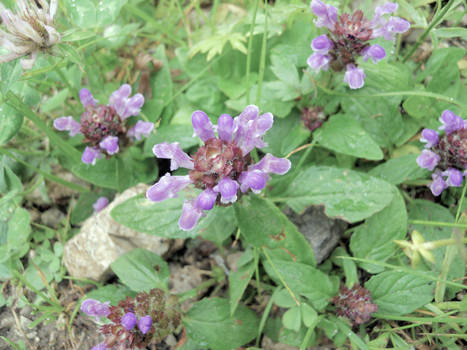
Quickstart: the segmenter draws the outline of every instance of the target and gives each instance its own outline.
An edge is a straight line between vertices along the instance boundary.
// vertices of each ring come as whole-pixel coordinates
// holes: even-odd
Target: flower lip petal
[[[98,148],[86,147],[84,151],[83,152],[82,157],[81,159],[83,163],[88,164],[95,165],[97,159],[102,158],[102,155]]]
[[[439,139],[439,135],[437,131],[430,129],[423,129],[420,140],[421,142],[426,143],[425,148],[430,148],[437,145]]]
[[[315,52],[323,54],[327,54],[329,50],[333,48],[334,44],[333,43],[328,37],[325,33],[313,39],[311,45],[312,48]]]
[[[178,222],[180,229],[185,231],[189,231],[193,229],[196,225],[200,217],[203,215],[203,211],[196,206],[196,201],[187,201],[183,204],[182,213]]]
[[[97,101],[89,90],[85,88],[84,88],[80,90],[79,93],[80,100],[84,108],[89,107],[87,106],[95,107],[97,103]]]
[[[198,196],[197,201],[197,207],[198,207],[203,210],[211,210],[214,206],[218,195],[213,189],[209,188],[205,190]]]
[[[351,89],[358,89],[363,87],[364,86],[364,82],[365,74],[363,70],[364,69],[359,68],[352,64],[348,64],[346,68],[346,72],[344,76],[344,82],[348,84]]]
[[[444,110],[439,120],[443,125],[439,127],[439,130],[445,130],[446,134],[449,134],[457,130],[460,130],[464,128],[464,120],[449,110]]]
[[[214,127],[206,113],[202,111],[198,110],[192,113],[192,123],[195,135],[197,135],[203,141],[207,141],[208,139],[215,138]]]
[[[259,162],[249,167],[248,170],[259,170],[266,173],[272,173],[282,175],[286,174],[291,168],[291,163],[288,159],[284,158],[278,158],[269,153],[267,153]]]
[[[93,205],[94,211],[96,213],[102,210],[109,204],[109,200],[105,197],[99,197]]]
[[[307,60],[307,64],[311,67],[310,68],[317,72],[320,70],[324,70],[324,71],[328,70],[329,66],[329,62],[331,61],[331,57],[328,55],[315,52],[317,53],[313,53]]]
[[[368,47],[362,51],[363,57],[363,58],[365,62],[370,58],[372,59],[373,63],[376,63],[382,59],[386,57],[386,53],[383,47],[377,44],[375,44]]]
[[[81,130],[81,126],[80,123],[74,120],[72,116],[68,116],[66,117],[60,117],[54,120],[53,124],[56,129],[60,131],[69,131],[69,135],[72,137],[76,135],[81,133],[80,128]]]
[[[145,315],[147,316],[143,316],[138,320],[137,325],[139,330],[144,334],[148,333],[152,326],[152,319],[150,315]]]
[[[154,123],[150,122],[146,122],[141,120],[138,120],[136,124],[127,132],[127,136],[132,137],[133,137],[137,140],[140,140],[142,136],[146,136],[147,138],[154,128]]]
[[[337,10],[334,6],[328,5],[324,3],[319,0],[312,0],[310,5],[312,13],[319,17],[315,21],[316,27],[326,27],[331,30],[333,30],[337,19]]]
[[[177,197],[178,192],[182,190],[191,183],[191,181],[188,175],[184,176],[172,176],[168,173],[161,177],[158,182],[149,188],[146,193],[146,197],[150,200],[156,202],[164,201],[164,200]]]
[[[183,167],[189,169],[194,169],[194,164],[192,160],[180,147],[178,142],[170,143],[164,142],[164,143],[153,145],[153,153],[159,158],[171,159],[171,163],[170,170],[172,171],[178,169],[179,167]]]
[[[440,156],[433,152],[433,151],[425,149],[421,153],[419,157],[417,157],[416,161],[418,165],[422,168],[427,169],[431,171],[437,166],[440,159]]]
[[[217,130],[218,132],[219,138],[229,143],[232,139],[233,134],[234,130],[234,121],[232,117],[227,114],[223,114],[219,117],[218,122]]]
[[[219,181],[218,185],[214,187],[214,191],[219,192],[221,195],[221,202],[225,204],[235,202],[237,199],[237,193],[239,186],[237,182],[228,177],[225,177]]]
[[[430,188],[434,196],[439,196],[448,186],[442,177],[439,173],[436,173],[432,174],[433,181],[430,185]]]
[[[119,149],[119,145],[118,144],[119,138],[116,136],[106,136],[99,144],[100,148],[106,150],[107,154],[112,155],[118,153]]]
[[[137,318],[135,314],[132,312],[126,312],[121,319],[121,325],[128,331],[129,331],[134,328],[137,322]]]
[[[251,188],[253,192],[258,193],[264,188],[269,177],[267,174],[259,170],[253,170],[251,171],[245,171],[241,174],[239,178],[241,192],[245,193]]]

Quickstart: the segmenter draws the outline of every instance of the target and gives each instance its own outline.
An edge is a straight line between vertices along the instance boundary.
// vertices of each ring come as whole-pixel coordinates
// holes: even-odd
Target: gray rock
[[[147,190],[148,186],[141,184],[129,189],[128,189],[114,199],[114,201],[101,211],[87,219],[82,226],[80,232],[65,244],[63,261],[71,276],[76,277],[92,279],[98,281],[103,281],[111,275],[110,264],[114,261],[121,255],[135,248],[145,248],[159,255],[163,255],[170,250],[171,240],[138,232],[119,224],[111,217],[110,212],[114,207],[128,199]]]
[[[40,215],[41,219],[41,222],[46,226],[53,228],[57,228],[61,221],[65,219],[66,217],[59,209],[55,208],[52,208],[47,210]]]
[[[289,218],[298,228],[300,232],[304,235],[312,247],[318,264],[322,262],[333,250],[336,246],[339,240],[341,235],[345,230],[348,224],[341,220],[328,218],[324,213],[324,208],[320,206],[312,206],[307,208],[304,213],[300,215],[287,208],[284,212]]]

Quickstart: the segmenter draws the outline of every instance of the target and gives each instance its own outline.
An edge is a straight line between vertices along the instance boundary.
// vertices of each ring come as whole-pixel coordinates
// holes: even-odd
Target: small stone
[[[82,226],[80,233],[75,236],[65,244],[63,261],[71,276],[76,277],[92,279],[98,281],[103,281],[111,275],[110,264],[114,261],[121,255],[135,248],[142,248],[147,249],[159,255],[163,255],[169,251],[170,247],[170,239],[153,236],[138,232],[119,224],[111,217],[110,213],[114,207],[134,196],[140,194],[145,193],[148,187],[147,185],[141,184],[129,189],[128,189],[114,199],[114,201],[101,211],[87,219]]]
[[[57,228],[62,220],[64,220],[66,216],[58,209],[56,208],[51,208],[42,213],[40,217],[41,217],[41,221],[43,225],[53,228]]]
[[[311,206],[305,210],[301,215],[297,214],[288,208],[284,212],[289,218],[298,228],[298,229],[306,238],[312,247],[318,264],[324,261],[335,248],[342,234],[348,225],[344,221],[337,219],[332,219],[327,217],[324,212],[324,208],[320,206]]]

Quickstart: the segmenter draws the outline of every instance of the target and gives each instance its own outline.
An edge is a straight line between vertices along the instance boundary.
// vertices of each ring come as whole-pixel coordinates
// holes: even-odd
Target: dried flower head
[[[447,187],[460,187],[463,181],[463,177],[467,175],[467,121],[456,115],[451,110],[444,110],[439,120],[443,124],[438,130],[444,130],[444,135],[439,135],[438,131],[430,129],[423,129],[420,141],[425,143],[425,148],[417,159],[417,163],[420,167],[433,171],[432,177],[433,181],[430,186],[431,191],[435,196],[439,196]]]
[[[315,106],[308,108],[304,108],[302,112],[302,120],[305,126],[308,130],[313,131],[321,127],[325,120],[326,120],[326,116],[323,111],[323,108],[319,106]]]
[[[343,285],[340,290],[338,295],[331,300],[336,306],[337,315],[346,317],[351,321],[353,325],[358,325],[367,322],[371,319],[371,314],[378,310],[378,306],[374,304],[369,291],[357,284],[350,289]]]
[[[61,36],[54,27],[53,19],[57,9],[58,0],[51,0],[50,4],[44,0],[17,0],[17,9],[16,14],[0,3],[0,16],[5,27],[6,31],[0,30],[0,44],[10,52],[0,57],[0,63],[7,62],[30,54],[30,58],[21,60],[21,64],[24,69],[31,69],[33,66],[39,51],[47,51],[61,40]]]
[[[168,335],[174,332],[181,322],[181,316],[177,309],[177,298],[159,289],[153,289],[149,292],[142,292],[138,294],[133,298],[128,297],[124,300],[119,302],[117,306],[109,306],[105,316],[110,322],[100,326],[100,331],[105,337],[105,341],[92,348],[95,350],[100,350],[143,349],[150,345],[154,345],[160,342]],[[87,312],[88,307],[81,306],[81,310],[91,316],[95,316],[95,311]],[[96,301],[90,299],[83,301],[83,305],[94,305]]]
[[[326,4],[319,0],[311,0],[311,11],[318,17],[314,24],[318,27],[327,27],[330,31],[329,36],[325,34],[314,38],[311,45],[314,52],[308,59],[307,63],[314,71],[326,70],[330,67],[335,71],[341,71],[345,68],[344,82],[348,83],[350,89],[357,89],[363,87],[365,75],[363,69],[357,67],[356,59],[361,55],[366,62],[370,57],[374,64],[387,55],[384,48],[376,44],[371,45],[367,42],[372,38],[382,37],[388,40],[393,40],[394,34],[406,32],[410,27],[410,23],[401,18],[392,16],[385,20],[383,16],[396,11],[399,6],[395,3],[386,3],[385,5],[376,7],[373,19],[370,21],[365,18],[361,10],[355,11],[352,15],[345,13],[338,18],[337,13],[337,8]]]
[[[131,92],[131,85],[125,84],[111,94],[108,105],[98,105],[90,91],[84,88],[79,93],[81,102],[85,110],[81,117],[80,124],[70,116],[57,118],[54,122],[54,126],[57,130],[69,132],[70,136],[74,136],[78,134],[83,134],[84,140],[88,145],[85,149],[82,155],[82,162],[88,164],[94,164],[98,158],[102,158],[103,150],[109,156],[118,153],[120,149],[120,145],[124,145],[128,144],[130,139],[140,140],[143,135],[147,137],[154,127],[153,123],[139,120],[134,126],[128,129],[126,122],[127,118],[131,116],[137,116],[144,102],[144,98],[142,94],[136,94],[130,98]]]
[[[202,191],[197,198],[185,201],[179,223],[179,227],[183,230],[190,230],[194,228],[197,222],[204,212],[213,208],[215,204],[222,205],[228,205],[236,201],[240,195],[251,189],[255,193],[259,192],[265,187],[271,173],[283,175],[289,171],[291,164],[288,159],[277,158],[268,153],[257,164],[253,164],[249,153],[256,147],[264,147],[263,135],[273,126],[273,116],[270,112],[260,115],[258,106],[250,105],[238,116],[234,118],[227,114],[223,114],[219,117],[217,127],[213,125],[207,115],[201,111],[195,111],[192,115],[192,122],[195,134],[199,136],[204,143],[192,157],[183,152],[178,143],[164,143],[155,145],[152,150],[157,157],[171,159],[170,171],[182,167],[190,169],[189,175],[179,176],[164,175],[156,184],[149,188],[146,195],[149,200],[157,202],[176,197],[177,193],[191,184]]]

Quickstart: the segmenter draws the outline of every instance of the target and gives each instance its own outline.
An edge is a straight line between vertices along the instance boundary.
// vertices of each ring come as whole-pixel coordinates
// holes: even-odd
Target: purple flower
[[[332,41],[324,34],[313,39],[311,45],[312,49],[317,53],[323,54],[327,54],[329,51],[334,45]]]
[[[140,331],[144,334],[148,333],[152,326],[152,318],[148,315],[141,317],[138,321],[137,325]]]
[[[331,57],[329,55],[325,55],[318,53],[314,53],[308,58],[307,63],[312,69],[318,72],[320,70],[328,70],[329,66],[329,62],[331,61]]]
[[[434,196],[439,196],[448,186],[442,177],[439,173],[433,173],[432,176],[433,181],[430,185],[430,188]]]
[[[430,148],[434,146],[438,143],[439,137],[439,135],[437,131],[430,129],[424,129],[422,132],[422,136],[420,140],[421,142],[426,143],[425,148]]]
[[[249,154],[255,147],[264,147],[263,135],[273,126],[273,115],[269,113],[260,114],[257,106],[251,105],[246,107],[240,115],[234,118],[226,114],[221,115],[218,120],[217,129],[211,122],[206,114],[201,111],[195,111],[192,116],[192,122],[195,133],[205,142],[192,157],[183,152],[178,143],[164,143],[155,145],[152,150],[157,157],[171,159],[171,171],[183,166],[191,171],[188,176],[173,176],[166,174],[155,184],[148,189],[146,196],[149,200],[157,202],[176,197],[178,192],[191,184],[202,191],[195,199],[185,200],[178,226],[183,230],[192,230],[205,211],[212,209],[216,203],[225,205],[237,201],[238,197],[250,189],[255,192],[262,190],[265,186],[270,174],[285,174],[290,168],[290,160],[278,158],[268,154],[256,164],[251,164],[251,158]]]
[[[107,317],[110,313],[109,304],[111,303],[109,302],[102,303],[97,300],[91,299],[87,299],[83,301],[81,305],[80,310],[85,313],[89,316],[94,316],[98,321],[99,317]]]
[[[319,17],[315,21],[316,27],[326,27],[331,30],[333,30],[337,19],[337,9],[333,6],[325,4],[319,0],[312,0],[310,5],[312,13]]]
[[[344,82],[348,84],[351,89],[358,89],[362,87],[363,87],[364,83],[365,74],[363,70],[363,69],[357,67],[352,64],[348,64],[347,67],[346,72],[344,78]]]
[[[370,58],[372,59],[373,63],[376,63],[382,59],[385,58],[386,54],[384,48],[379,45],[375,44],[370,46],[369,46],[362,51],[364,59],[364,61],[366,61]]]
[[[436,167],[440,159],[439,155],[430,150],[423,150],[421,154],[416,160],[418,165],[422,168],[427,169],[431,171]]]
[[[74,120],[72,116],[68,116],[66,117],[61,117],[54,120],[53,124],[56,129],[60,131],[69,131],[69,135],[72,137],[76,135],[81,133],[80,128],[81,130],[81,124]]]
[[[93,205],[94,211],[96,213],[102,210],[108,205],[109,201],[106,197],[99,197]]]
[[[459,187],[462,185],[463,179],[463,173],[459,170],[454,168],[450,168],[445,171],[441,173],[441,175],[446,176],[446,183],[448,186],[455,187]]]
[[[119,149],[118,142],[119,140],[117,136],[106,136],[99,144],[100,148],[105,150],[109,155],[114,155],[112,154],[118,153]]]
[[[381,37],[387,40],[393,40],[395,34],[400,34],[404,33],[410,29],[410,23],[402,18],[396,17],[390,17],[382,26],[374,29],[372,38]]]
[[[457,130],[463,129],[464,127],[464,120],[449,110],[444,110],[439,120],[443,125],[438,129],[441,130],[445,130],[446,134],[449,134]]]
[[[126,312],[121,319],[121,323],[124,328],[129,331],[134,328],[137,322],[137,318],[135,314],[131,312]]]
[[[111,94],[108,105],[98,105],[96,100],[88,89],[84,88],[80,90],[79,94],[80,100],[84,108],[84,112],[81,116],[79,123],[70,116],[57,118],[53,124],[56,129],[62,131],[69,131],[70,136],[74,136],[79,133],[83,134],[84,141],[87,145],[83,153],[82,158],[83,163],[95,165],[97,159],[102,157],[101,150],[104,150],[107,155],[113,155],[119,152],[119,141],[126,145],[129,138],[140,140],[143,135],[147,137],[154,127],[154,123],[139,121],[133,127],[128,130],[126,123],[128,117],[138,115],[144,102],[144,97],[139,93],[130,98],[131,90],[130,85],[125,84]]]
[[[101,343],[97,345],[92,348],[91,350],[107,350],[107,348],[105,344],[106,343]]]
[[[137,140],[140,140],[143,135],[147,137],[150,134],[154,127],[154,123],[150,122],[146,122],[139,120],[138,120],[134,127],[133,127],[127,132],[127,136],[132,137],[133,137]]]

